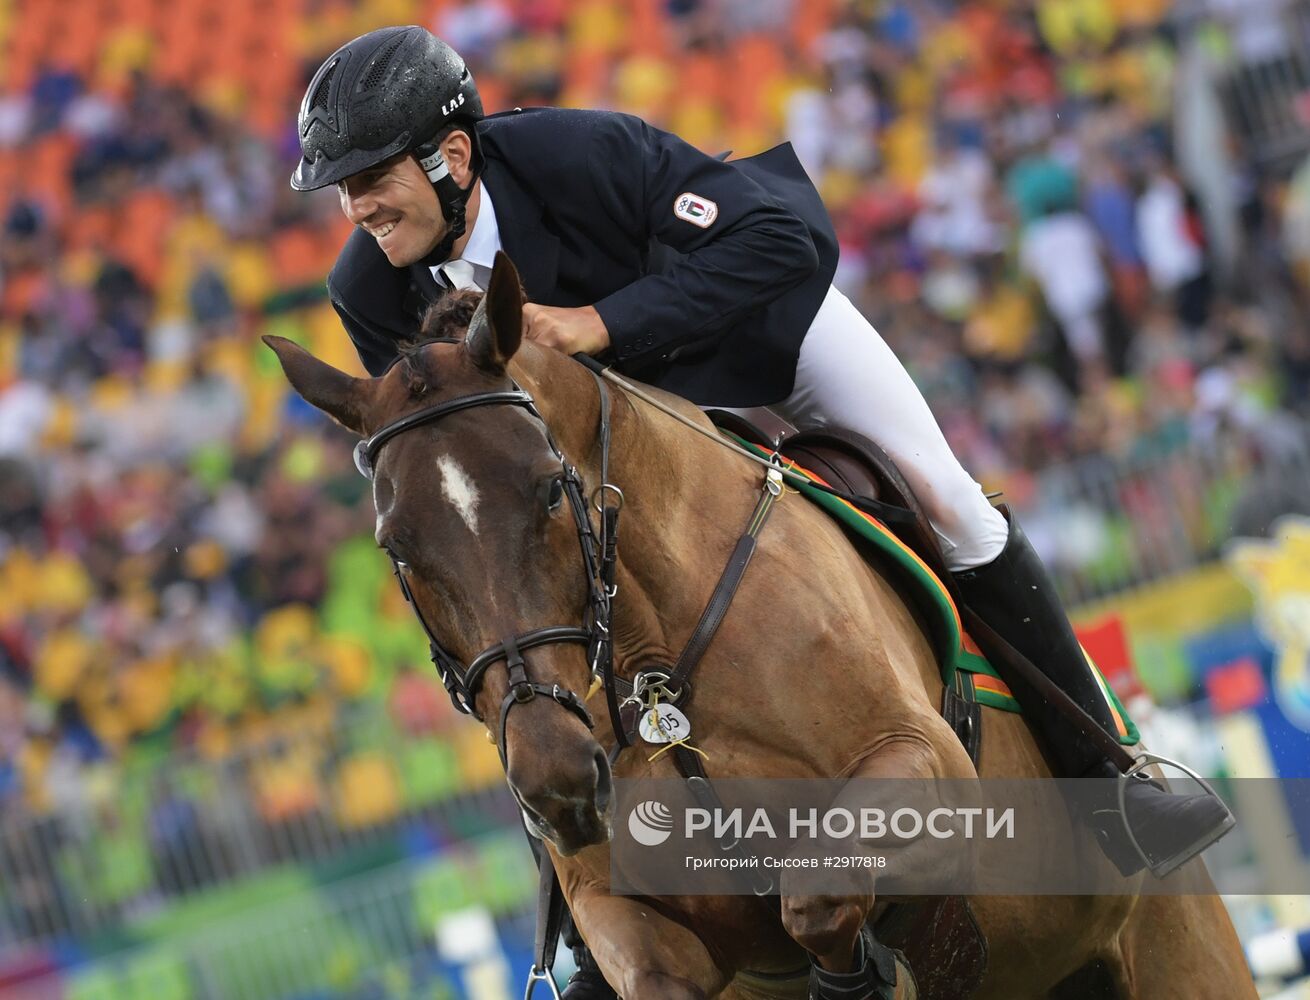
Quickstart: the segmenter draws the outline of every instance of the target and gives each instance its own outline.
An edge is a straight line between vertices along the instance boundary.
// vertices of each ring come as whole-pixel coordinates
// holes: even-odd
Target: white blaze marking
[[[477,489],[471,480],[455,460],[448,456],[443,456],[437,462],[438,468],[442,475],[442,489],[445,496],[453,505],[473,533],[477,535],[477,519],[476,512],[479,496]]]

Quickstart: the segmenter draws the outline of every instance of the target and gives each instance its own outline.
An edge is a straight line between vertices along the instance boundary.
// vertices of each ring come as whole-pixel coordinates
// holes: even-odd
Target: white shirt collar
[[[479,179],[480,199],[477,217],[461,257],[451,259],[462,259],[478,267],[485,268],[488,275],[494,263],[495,255],[502,247],[494,206],[488,190]],[[439,271],[441,264],[431,269],[434,276],[440,281],[441,277]]]

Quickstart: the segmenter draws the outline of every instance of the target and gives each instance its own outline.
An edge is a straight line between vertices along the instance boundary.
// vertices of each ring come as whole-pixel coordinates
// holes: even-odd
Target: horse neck
[[[634,646],[657,641],[656,633],[685,631],[686,618],[700,616],[701,581],[718,577],[757,500],[762,477],[750,463],[609,382],[611,437],[608,479],[624,493],[618,543],[620,599],[642,635],[633,637]],[[577,464],[591,490],[600,482],[599,397],[595,378],[587,369],[560,354],[527,343],[516,358],[515,376],[532,394],[566,457]],[[696,406],[670,394],[648,390],[682,414],[711,427]]]

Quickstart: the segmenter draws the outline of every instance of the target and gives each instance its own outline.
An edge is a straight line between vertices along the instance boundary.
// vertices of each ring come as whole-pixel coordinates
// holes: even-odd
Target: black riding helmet
[[[473,79],[462,58],[450,46],[423,28],[413,25],[378,29],[355,38],[332,54],[312,77],[300,109],[297,131],[303,157],[291,178],[291,187],[302,192],[329,186],[405,151],[413,152],[436,189],[444,216],[451,227],[447,245],[464,232],[464,202],[469,194],[451,179],[434,138],[446,126],[461,126],[472,141],[475,177],[481,166],[480,148],[473,124],[483,117],[482,103]]]

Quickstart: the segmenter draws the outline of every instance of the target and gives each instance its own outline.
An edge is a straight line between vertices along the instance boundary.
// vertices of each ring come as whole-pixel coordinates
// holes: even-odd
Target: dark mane
[[[399,350],[400,357],[411,358],[417,355],[425,345],[437,340],[462,339],[477,307],[483,296],[482,292],[471,289],[450,291],[428,307],[423,316],[414,338],[401,344]]]

